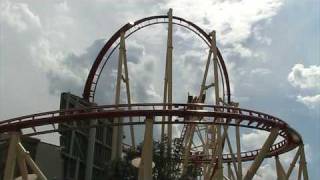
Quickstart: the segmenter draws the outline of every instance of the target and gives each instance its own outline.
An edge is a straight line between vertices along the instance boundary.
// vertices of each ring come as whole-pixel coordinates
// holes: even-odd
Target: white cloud
[[[243,57],[249,57],[256,54],[243,44],[252,37],[263,43],[271,44],[271,40],[258,33],[263,28],[259,28],[259,23],[263,23],[270,20],[280,9],[283,3],[283,0],[262,0],[252,1],[248,0],[238,1],[229,0],[221,1],[213,1],[209,0],[198,2],[200,1],[176,0],[171,0],[166,5],[167,8],[172,7],[174,14],[181,15],[195,22],[208,31],[216,30],[218,41],[223,45],[227,47],[231,47],[233,51]]]
[[[267,138],[269,134],[269,132],[260,130],[253,130],[252,132],[243,134],[241,136],[242,148],[245,150],[253,150],[260,149]]]
[[[30,10],[28,5],[24,3],[14,3],[7,1],[0,3],[0,20],[1,24],[5,23],[14,28],[16,31],[21,32],[26,30],[30,28],[40,28],[41,24],[39,16],[36,15]]]
[[[302,103],[311,109],[316,109],[320,108],[320,94],[316,94],[318,95],[310,96],[304,96],[298,95],[297,97],[297,101],[301,103]]]
[[[295,64],[292,69],[288,76],[288,81],[295,87],[297,87],[303,89],[316,89],[320,90],[320,66],[314,65],[305,68],[303,64]]]
[[[252,72],[249,72],[253,75],[266,75],[271,73],[271,70],[270,69],[262,68],[257,68],[250,71]]]
[[[297,101],[307,106],[308,108],[313,109],[318,109],[320,106],[320,66],[314,65],[309,66],[311,67],[306,67],[305,68],[303,64],[295,64],[292,69],[288,76],[288,80],[292,86],[299,88],[302,90],[308,91],[314,91],[313,92],[311,96],[309,92],[309,95],[298,95],[296,98]]]

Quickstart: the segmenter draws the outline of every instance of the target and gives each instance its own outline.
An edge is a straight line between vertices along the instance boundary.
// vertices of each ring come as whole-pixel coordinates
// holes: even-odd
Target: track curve
[[[96,88],[102,70],[104,66],[102,62],[105,56],[108,51],[112,51],[112,47],[119,38],[120,38],[121,32],[126,32],[136,27],[138,31],[143,27],[142,23],[153,21],[157,22],[162,21],[165,23],[167,22],[162,20],[168,19],[168,15],[161,15],[157,16],[152,16],[144,18],[138,20],[133,23],[128,23],[123,26],[117,31],[111,37],[106,43],[100,51],[93,64],[89,72],[85,85],[83,93],[83,98],[89,102],[93,102]],[[173,20],[177,20],[174,24],[179,24],[184,23],[188,26],[193,28],[195,33],[203,39],[209,45],[211,41],[211,36],[201,28],[195,24],[190,21],[184,19],[184,18],[173,16]],[[226,91],[227,101],[229,104],[231,101],[231,94],[230,87],[229,78],[226,66],[223,58],[219,49],[218,48],[217,55],[219,61],[219,65],[222,69],[222,74],[223,74],[226,87]]]
[[[172,124],[217,124],[229,126],[237,126],[260,130],[269,131],[273,128],[279,128],[278,135],[284,139],[277,143],[273,144],[266,157],[270,157],[285,153],[293,149],[302,144],[302,138],[297,132],[286,123],[279,118],[263,113],[251,110],[226,106],[221,106],[198,104],[177,104],[149,103],[147,104],[127,104],[115,105],[93,106],[89,108],[62,110],[53,111],[29,115],[6,120],[0,122],[0,133],[23,131],[23,130],[32,128],[34,132],[32,135],[41,134],[41,130],[37,130],[38,127],[52,124],[54,129],[55,128],[54,124],[75,121],[95,119],[103,119],[108,118],[110,122],[112,118],[123,117],[148,117],[171,116],[178,117]],[[254,159],[259,152],[260,149],[241,152],[241,159],[244,161],[249,161]],[[144,124],[144,120],[138,119],[134,119],[132,122],[126,121],[120,124],[112,124],[115,125],[137,125]],[[210,163],[212,157],[197,156],[197,159],[192,160],[192,162]],[[223,154],[224,162],[232,162],[232,156],[236,157],[238,154]],[[188,121],[188,117],[192,117],[197,117],[204,120],[194,121]],[[154,124],[158,124],[169,123],[154,118]],[[196,107],[202,110],[190,110],[189,107]],[[163,110],[164,106],[172,107],[172,110],[167,109]],[[216,118],[223,119],[218,121]]]

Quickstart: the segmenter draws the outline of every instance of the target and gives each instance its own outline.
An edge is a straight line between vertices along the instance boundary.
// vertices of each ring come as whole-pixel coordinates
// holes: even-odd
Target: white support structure
[[[236,180],[235,176],[232,170],[231,165],[230,163],[227,164],[228,170],[228,178],[231,180]]]
[[[25,150],[20,141],[20,136],[18,132],[12,132],[10,135],[10,139],[8,151],[7,159],[4,171],[4,175],[3,179],[6,180],[13,180],[15,177],[15,172],[16,162],[18,162],[19,169],[23,180],[27,179],[28,172],[27,165],[28,165],[33,173],[36,174],[38,179],[41,180],[48,180],[40,169],[32,159],[28,151]]]
[[[23,153],[18,153],[17,159],[19,167],[20,172],[22,179],[23,180],[28,180],[28,171],[26,161],[26,159]]]
[[[184,154],[183,158],[182,169],[182,174],[183,174],[187,173],[188,167],[189,158],[190,154],[190,150],[193,142],[194,133],[195,129],[195,125],[191,125],[187,127],[186,133],[184,141],[184,149],[185,147],[184,151],[183,156]]]
[[[255,158],[253,162],[247,172],[244,178],[244,180],[252,180],[252,179],[256,173],[261,164],[266,156],[270,149],[270,148],[276,139],[278,135],[279,128],[274,128],[272,129],[271,129],[270,133],[267,139],[263,145],[257,156]]]
[[[18,148],[18,153],[20,153],[25,158],[26,162],[31,169],[34,174],[36,174],[38,179],[41,180],[47,180],[46,176],[43,173],[40,169],[32,159],[28,151],[26,151],[20,142],[16,145],[18,146],[17,150]]]
[[[221,130],[221,126],[220,125],[216,125],[217,131],[217,146],[214,148],[218,149],[216,151],[216,155],[218,158],[216,162],[216,170],[213,171],[215,179],[219,180],[223,180],[223,167],[222,163],[223,143],[224,143],[222,140]],[[216,105],[220,105],[219,88],[219,82],[218,63],[217,53],[216,40],[216,33],[214,30],[211,34],[213,43],[212,44],[213,57],[214,73],[214,79],[215,99],[215,103]],[[221,119],[217,119],[218,121]]]
[[[129,111],[131,108],[131,97],[129,79],[128,68],[126,52],[125,41],[125,36],[124,32],[121,32],[120,41],[119,53],[118,64],[118,68],[116,85],[115,100],[115,105],[117,105],[120,103],[121,91],[121,80],[123,80],[125,84],[126,88],[126,92],[128,107]],[[112,157],[111,155],[112,160],[119,159],[121,158],[122,150],[123,128],[123,126],[114,126],[113,128],[112,143]],[[132,147],[134,150],[136,145],[135,140],[134,129],[133,125],[130,125],[130,131]],[[114,121],[116,123],[121,123],[123,119],[119,118],[115,118]],[[132,122],[132,117],[129,117],[129,121]],[[123,67],[124,69],[124,77],[123,74]]]
[[[9,180],[13,180],[14,176],[15,168],[16,164],[17,150],[17,145],[19,141],[19,136],[17,132],[13,132],[12,134],[11,132],[11,136],[9,144],[8,152],[4,173],[4,178],[2,179]]]
[[[241,153],[241,149],[240,134],[240,127],[238,126],[234,127],[236,128],[236,138],[237,154],[237,161],[238,165],[237,180],[242,180],[242,166]]]
[[[114,160],[119,159],[121,158],[122,150],[122,145],[123,127],[121,126],[113,126],[112,145],[112,152],[111,159]],[[121,33],[120,42],[119,54],[118,63],[117,79],[116,84],[115,101],[115,105],[118,105],[120,102],[121,88],[122,68],[123,63],[124,47],[124,34],[123,32]],[[119,118],[114,118],[114,123],[121,123],[123,119]]]
[[[139,168],[139,180],[152,180],[152,173],[153,153],[153,118],[147,117],[145,121],[145,130],[143,146],[142,151],[141,160]]]
[[[168,94],[167,92],[168,97],[167,99],[169,104],[173,103],[172,102],[172,74],[173,48],[172,38],[173,28],[172,16],[173,13],[171,8],[170,7],[168,14],[169,21],[168,26],[168,30],[167,49],[167,54],[166,59],[168,66],[167,65],[168,70],[165,72],[167,72]],[[169,123],[167,127],[168,143],[168,154],[170,153],[171,155],[172,136],[172,125],[170,122],[172,121],[172,117],[170,116],[169,115],[168,120]],[[170,110],[173,108],[170,106],[167,108]]]
[[[299,157],[300,157],[301,151],[301,146],[300,146],[297,151],[290,165],[286,175],[286,177],[288,180],[296,164]]]
[[[237,168],[235,155],[234,155],[232,147],[228,134],[226,132],[226,137],[228,148],[229,146],[229,151],[231,155],[233,167],[234,167],[234,171],[235,171],[237,175],[238,173],[237,174],[238,170]],[[224,126],[224,132],[228,131],[227,130],[226,126],[225,128]]]
[[[280,161],[278,156],[275,156],[276,169],[277,173],[277,180],[287,180],[285,172],[283,167]]]
[[[207,139],[206,145],[204,147],[204,151],[206,155],[210,155],[209,151],[213,157],[218,157],[217,159],[213,158],[212,161],[209,165],[204,166],[204,179],[207,180],[215,179],[222,180],[223,178],[223,172],[222,155],[224,142],[226,138],[227,134],[227,128],[222,136],[221,125],[210,125],[208,128],[208,132]],[[203,94],[207,87],[205,84],[210,63],[212,54],[213,54],[213,61],[214,79],[214,83],[211,84],[214,88],[215,99],[214,101],[216,105],[220,105],[220,97],[219,83],[218,62],[217,53],[218,53],[216,45],[216,35],[215,30],[210,34],[212,38],[211,42],[211,46],[208,57],[204,74],[203,80],[201,85],[200,94],[200,98]],[[217,122],[221,119],[216,119]],[[214,144],[212,145],[212,141]]]
[[[300,166],[302,166],[302,170],[303,178],[304,180],[308,180],[309,178],[307,169],[307,165],[305,157],[304,146],[302,143],[301,148],[301,153],[300,157],[301,155],[300,160]]]
[[[130,89],[129,76],[128,67],[126,51],[126,47],[125,43],[124,34],[122,38],[123,40],[124,52],[123,56],[124,74],[124,82],[126,86],[126,92],[127,97],[128,109],[131,110],[131,94]],[[132,149],[135,149],[136,145],[135,140],[135,136],[134,129],[133,125],[130,125],[130,129],[131,141]],[[129,120],[129,122],[132,122],[132,118],[130,115]]]

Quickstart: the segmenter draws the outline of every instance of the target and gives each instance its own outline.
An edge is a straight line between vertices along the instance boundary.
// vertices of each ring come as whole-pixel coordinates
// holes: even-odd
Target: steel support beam
[[[290,165],[286,175],[286,177],[288,180],[295,166],[297,161],[300,156],[301,150],[301,146],[299,146],[299,147],[293,159],[293,160]]]
[[[211,34],[213,43],[212,44],[213,57],[214,73],[214,78],[215,96],[215,103],[216,105],[220,105],[219,90],[219,85],[218,60],[217,56],[216,37],[216,33],[214,30]],[[221,131],[221,126],[219,125],[217,125],[217,143],[217,154],[218,160],[216,166],[217,164],[217,170],[213,172],[215,173],[214,176],[215,176],[217,180],[223,180],[223,168],[222,161],[223,145]],[[221,119],[217,119],[218,122]]]
[[[14,179],[14,175],[16,163],[17,151],[17,145],[19,141],[19,133],[17,132],[13,132],[11,133],[10,134],[10,139],[9,146],[7,154],[7,158],[4,171],[4,175],[3,179],[8,180],[12,180]]]
[[[231,167],[231,163],[229,163],[227,164],[228,168],[228,178],[231,180],[236,180],[236,179]]]
[[[287,180],[285,172],[283,167],[280,161],[278,156],[275,156],[276,169],[277,175],[277,180]]]
[[[139,168],[139,180],[151,180],[152,178],[152,172],[153,154],[153,118],[149,117],[146,118],[145,126],[145,130],[143,146],[142,151],[141,162]]]
[[[241,153],[241,149],[240,134],[240,127],[238,126],[235,127],[236,131],[236,138],[237,154],[237,159],[238,167],[237,176],[237,180],[242,180],[242,166]]]
[[[168,98],[168,103],[170,104],[172,103],[172,74],[173,48],[172,38],[173,24],[172,20],[173,16],[172,14],[172,10],[170,7],[168,14],[168,20],[169,18],[168,27],[168,31],[167,48],[167,52],[166,61],[168,62],[167,65],[168,71],[167,69],[168,87],[168,94],[167,92]],[[172,117],[170,116],[169,115],[168,120],[169,124],[167,125],[168,143],[168,155],[172,154],[171,153],[172,137],[172,123],[171,125]],[[169,105],[168,108],[170,110],[173,108],[171,107],[173,106]]]
[[[95,148],[96,132],[96,128],[90,128],[89,133],[88,139],[88,143],[86,159],[85,179],[85,180],[89,180],[93,179],[92,175],[94,164],[94,154]],[[90,126],[94,126],[97,125],[97,120],[95,119],[90,121]]]
[[[28,180],[28,171],[26,163],[24,154],[22,153],[18,153],[17,159],[20,171],[20,175],[21,173],[22,180]]]
[[[187,129],[185,137],[184,147],[185,147],[183,155],[184,155],[183,159],[182,170],[182,174],[188,173],[186,172],[188,169],[188,165],[190,153],[190,150],[192,145],[195,128],[195,125],[189,125],[191,126],[187,126]]]
[[[200,92],[199,96],[200,100],[204,94],[204,93],[206,89],[206,82],[209,68],[212,54],[212,48],[210,48],[209,51],[207,60],[205,69],[203,78],[202,83],[200,88]]]
[[[125,36],[124,32],[122,32],[120,38],[119,56],[118,61],[117,81],[116,82],[115,102],[115,105],[118,105],[120,103],[121,89],[121,85],[122,73],[125,50]],[[123,127],[121,126],[113,126],[112,145],[112,154],[111,158],[112,160],[119,159],[121,158],[122,150]],[[122,119],[120,118],[116,118],[114,119],[115,123],[121,123],[122,121]]]
[[[258,154],[255,158],[252,164],[248,170],[244,178],[244,180],[252,180],[258,169],[266,156],[270,149],[270,148],[276,139],[278,135],[279,128],[273,128],[272,130],[271,128],[270,134],[265,142],[262,147]]]
[[[123,62],[124,68],[125,80],[124,80],[126,87],[126,93],[127,97],[128,109],[131,110],[131,99],[130,86],[129,79],[128,66],[127,59],[126,48],[125,41],[123,38],[123,49],[124,47]],[[136,146],[135,141],[135,136],[134,129],[133,125],[130,125],[130,131],[132,147],[134,150]],[[132,117],[129,117],[129,122],[132,122]]]
[[[234,169],[235,173],[238,174],[237,171],[238,173],[238,169],[237,168],[235,155],[234,155],[232,147],[228,134],[226,134],[227,146],[228,144],[230,155],[231,153],[232,162]],[[227,128],[224,128],[224,130],[225,132]]]
[[[36,174],[38,179],[41,180],[47,180],[46,176],[43,173],[40,169],[32,159],[28,151],[26,151],[20,142],[17,145],[17,147],[18,153],[22,154],[24,157],[26,161],[26,162],[30,168],[31,168],[32,172]]]
[[[10,139],[8,151],[7,159],[4,171],[4,178],[2,179],[9,180],[13,180],[15,175],[15,168],[17,160],[19,162],[18,163],[21,175],[23,180],[28,179],[27,175],[28,173],[27,166],[25,165],[28,165],[32,171],[36,174],[39,180],[48,180],[36,164],[32,159],[28,151],[26,151],[20,142],[20,134],[17,132],[13,132],[9,134],[11,135]]]
[[[310,179],[309,178],[307,169],[307,165],[305,157],[304,145],[302,143],[301,147],[302,145],[301,153],[300,162],[300,166],[302,166],[303,179],[306,180]]]

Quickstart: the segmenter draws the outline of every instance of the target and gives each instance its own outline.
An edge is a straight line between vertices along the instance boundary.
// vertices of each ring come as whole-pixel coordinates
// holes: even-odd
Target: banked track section
[[[200,104],[177,104],[150,103],[146,104],[130,104],[93,106],[88,108],[63,110],[52,111],[29,115],[6,120],[0,122],[0,133],[18,132],[22,132],[22,135],[30,136],[60,131],[56,128],[56,124],[67,122],[88,120],[95,119],[104,119],[112,123],[112,118],[117,118],[134,117],[132,122],[125,120],[120,124],[111,124],[115,126],[120,125],[141,125],[145,123],[146,116],[154,118],[154,124],[166,124],[169,122],[162,122],[161,118],[156,117],[169,116],[176,117],[172,124],[217,124],[229,126],[237,126],[254,129],[269,131],[274,128],[279,128],[278,135],[284,138],[279,142],[273,144],[267,154],[267,157],[275,156],[289,151],[302,144],[302,138],[297,132],[286,123],[279,118],[263,113],[251,110],[226,106],[220,106]],[[241,157],[242,161],[248,161],[253,160],[261,150],[258,149],[241,152]],[[189,162],[206,163],[210,164],[212,157],[199,156]],[[237,154],[223,154],[223,162],[232,162],[232,158],[237,156]],[[187,121],[188,117],[199,117],[197,121]],[[50,130],[39,128],[46,125],[52,125]],[[202,110],[189,110],[191,106]],[[168,107],[173,107],[170,111]]]

